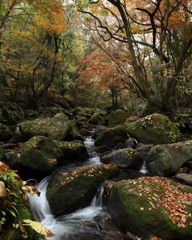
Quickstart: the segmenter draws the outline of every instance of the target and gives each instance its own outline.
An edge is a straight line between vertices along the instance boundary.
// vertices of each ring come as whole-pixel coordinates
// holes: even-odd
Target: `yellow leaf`
[[[56,235],[54,234],[43,225],[40,223],[36,221],[33,221],[29,219],[26,219],[22,222],[27,223],[24,225],[28,225],[30,226],[37,232],[47,237],[51,237]]]
[[[143,207],[139,207],[141,208],[139,209],[143,211],[145,209]]]

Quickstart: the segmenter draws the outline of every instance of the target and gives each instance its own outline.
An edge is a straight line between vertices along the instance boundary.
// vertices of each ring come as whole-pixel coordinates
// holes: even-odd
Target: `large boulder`
[[[118,125],[124,125],[124,122],[125,124],[127,118],[130,117],[130,114],[127,112],[120,109],[119,109],[115,111],[113,111],[106,117],[108,120],[108,127],[114,127]]]
[[[50,139],[55,140],[65,140],[71,129],[71,125],[70,121],[67,116],[63,113],[57,113],[50,122],[47,127],[47,135]]]
[[[101,146],[103,145],[113,148],[118,144],[121,143],[125,144],[124,143],[127,138],[127,132],[125,127],[123,126],[116,126],[118,127],[111,128],[107,130],[101,134],[96,138],[94,143],[96,147],[97,146]]]
[[[97,125],[92,135],[92,138],[95,139],[100,135],[105,132],[105,131],[109,129],[108,127],[101,125]]]
[[[124,233],[129,232],[139,237],[146,239],[151,235],[153,235],[164,240],[182,240],[191,239],[192,233],[192,218],[191,214],[192,208],[191,202],[192,196],[192,188],[181,184],[165,177],[143,177],[133,180],[123,180],[116,183],[106,183],[105,195],[107,206],[112,218],[117,225]]]
[[[23,137],[28,140],[30,138],[34,136],[48,136],[50,139],[55,140],[65,140],[69,133],[72,127],[70,121],[67,116],[63,113],[59,113],[52,117],[43,117],[30,121],[30,120],[19,123],[18,126],[20,132],[22,136]]]
[[[18,124],[17,127],[18,130],[22,137],[23,137],[27,140],[34,136],[46,136],[47,134],[47,126],[51,120],[53,118],[47,117],[42,117],[34,120],[30,120],[24,121]]]
[[[80,208],[87,206],[91,201],[99,186],[105,179],[110,178],[118,174],[119,168],[115,165],[102,165],[100,166],[81,168],[76,170],[72,170],[64,173],[64,172],[56,173],[56,175],[53,175],[49,181],[47,193],[47,199],[49,203],[52,212],[56,217],[61,215],[70,213]]]
[[[145,144],[166,144],[176,142],[180,140],[180,132],[178,128],[175,124],[171,122],[167,116],[161,114],[155,113],[150,115],[149,115],[139,119],[133,122],[126,122],[125,126],[127,130],[127,131],[131,136],[135,138],[140,142],[144,143]]]
[[[85,146],[83,143],[74,142],[66,141],[54,141],[57,145],[62,151],[63,155],[58,160],[58,164],[61,164],[66,161],[69,160],[77,161],[81,160],[85,160],[90,157]]]
[[[90,118],[90,123],[95,124],[99,124],[100,122],[104,122],[105,121],[103,117],[98,113],[94,113]]]
[[[30,139],[25,143],[24,144],[21,149],[21,156],[19,162],[20,165],[24,167],[30,171],[40,175],[45,176],[51,173],[54,169],[58,159],[62,157],[62,152],[58,145],[51,140],[43,136],[35,136]]]
[[[181,142],[169,144],[163,144],[154,146],[149,152],[148,155],[146,162],[147,168],[149,172],[155,175],[162,176],[168,176],[177,172],[181,166],[189,160],[192,156],[192,140],[188,140],[188,141]]]
[[[131,168],[139,170],[143,164],[143,160],[140,155],[139,155],[135,149],[130,149],[127,148],[123,149],[117,150],[107,154],[101,156],[101,162],[102,162],[106,164],[116,164],[121,168]]]
[[[4,125],[5,124],[0,123],[0,141],[7,141],[11,139],[13,135],[13,134],[8,126]]]
[[[1,219],[0,224],[1,228],[0,239],[7,240],[21,240],[25,239],[32,240],[41,240],[46,239],[40,234],[39,234],[30,227],[32,226],[26,226],[24,220],[35,220],[35,217],[31,210],[31,209],[27,200],[28,198],[24,189],[23,190],[23,185],[24,185],[19,176],[6,165],[1,162],[0,163],[0,205]],[[36,225],[36,229],[44,226],[39,225],[38,227],[38,222],[32,222]]]

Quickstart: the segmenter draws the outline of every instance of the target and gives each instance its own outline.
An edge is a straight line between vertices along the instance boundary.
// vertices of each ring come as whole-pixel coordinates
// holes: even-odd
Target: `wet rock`
[[[189,185],[192,185],[192,174],[184,173],[179,173],[175,175],[175,178],[181,180],[182,180]]]
[[[97,125],[92,136],[93,139],[97,139],[96,138],[110,128],[107,127],[102,125]]]
[[[73,161],[86,160],[89,156],[89,155],[85,146],[83,143],[74,142],[66,141],[54,141],[56,144],[61,150],[63,154],[59,158],[57,162],[61,165],[67,160],[75,160]]]
[[[67,172],[60,172],[52,175],[51,179],[49,181],[47,193],[47,198],[52,212],[55,216],[59,216],[65,214],[71,213],[80,208],[82,208],[88,205],[92,199],[97,190],[99,186],[105,179],[113,177],[118,174],[119,168],[115,165],[102,165],[100,166],[81,168],[76,170],[72,170]]]
[[[20,165],[26,168],[29,172],[31,171],[34,173],[39,174],[43,176],[49,175],[54,169],[58,159],[62,156],[62,152],[60,148],[51,140],[45,137],[41,136],[36,136],[29,139],[26,143],[25,142],[21,148],[21,156],[19,162]]]
[[[166,144],[176,142],[180,140],[180,132],[178,128],[175,124],[171,122],[167,116],[161,114],[155,113],[153,114],[152,114],[137,120],[134,122],[129,123],[129,122],[125,124],[127,131],[130,135],[138,140],[138,142],[141,142],[145,144]]]
[[[120,125],[124,125],[125,122],[128,117],[130,117],[130,113],[127,112],[120,109],[119,109],[115,111],[113,111],[106,117],[108,120],[108,127],[111,127],[109,128],[114,127]]]
[[[109,182],[105,189],[105,197],[106,205],[110,213],[113,220],[117,225],[121,231],[125,233],[130,232],[134,235],[145,239],[152,235],[156,236],[165,240],[183,240],[190,239],[192,232],[191,224],[192,218],[191,213],[192,209],[191,202],[192,196],[191,191],[191,187],[183,185],[173,180],[163,177],[159,177],[143,177],[132,180],[124,180],[117,182]]]
[[[94,124],[98,124],[99,122],[103,122],[104,120],[104,119],[99,113],[95,113],[91,116],[90,121],[90,123]]]
[[[149,152],[148,155],[146,162],[147,168],[149,172],[155,175],[162,176],[168,176],[177,172],[181,166],[185,163],[190,159],[191,159],[192,153],[192,140],[188,140],[188,141],[181,142],[169,144],[163,144],[154,146]]]
[[[102,162],[106,164],[116,164],[121,168],[129,168],[140,169],[143,163],[143,160],[139,154],[138,154],[136,150],[127,148],[125,148],[123,149],[117,150],[107,154],[101,156],[101,162]]]
[[[127,132],[125,127],[121,126],[116,126],[118,127],[111,128],[107,130],[98,136],[95,140],[95,146],[100,146],[104,145],[110,147],[110,148],[114,148],[118,143],[124,143],[127,138]]]

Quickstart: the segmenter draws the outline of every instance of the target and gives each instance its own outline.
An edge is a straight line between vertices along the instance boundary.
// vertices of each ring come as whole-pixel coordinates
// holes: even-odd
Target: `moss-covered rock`
[[[178,128],[175,124],[171,122],[167,116],[161,114],[155,113],[153,114],[152,114],[137,120],[137,121],[129,123],[129,122],[125,124],[125,126],[129,134],[140,142],[147,144],[163,144],[176,142],[180,140],[180,132]]]
[[[28,198],[26,194],[22,189],[23,184],[19,176],[7,166],[0,161],[0,182],[1,188],[0,193],[1,191],[0,202],[0,224],[1,228],[0,235],[0,239],[5,240],[21,240],[25,239],[34,240],[41,240],[46,239],[41,235],[35,231],[29,226],[25,226],[23,220],[27,219],[36,220],[29,206],[24,200]],[[5,196],[3,197],[2,193],[3,189],[2,187],[4,184],[5,190]]]
[[[108,127],[101,125],[97,125],[92,135],[92,138],[95,139],[100,135],[105,132],[105,131],[109,129]]]
[[[124,143],[127,138],[127,132],[125,127],[123,126],[116,126],[118,127],[111,128],[107,130],[98,136],[95,140],[95,146],[100,146],[104,145],[113,148],[119,143]]]
[[[65,140],[67,136],[71,129],[71,124],[67,116],[63,113],[57,113],[50,122],[47,127],[47,135],[50,139],[55,140]]]
[[[68,135],[71,129],[72,128],[71,123],[67,116],[63,113],[59,113],[52,117],[41,117],[30,121],[30,120],[22,122],[18,124],[18,128],[22,137],[23,137],[27,140],[34,136],[48,136],[50,139],[55,140],[65,140],[65,139]]]
[[[83,137],[80,131],[79,130],[79,129],[75,121],[70,121],[71,129],[70,129],[68,134],[66,138],[66,140],[72,141],[73,140],[82,140],[83,142]]]
[[[152,148],[151,149],[148,154],[146,162],[147,168],[149,172],[155,175],[162,176],[168,176],[178,171],[180,167],[190,159],[191,159],[192,153],[192,140],[188,140],[188,141],[169,144],[165,144],[157,145]]]
[[[118,125],[124,125],[124,122],[125,124],[127,118],[130,117],[130,114],[127,112],[120,109],[119,109],[115,111],[113,111],[106,117],[108,120],[108,127],[114,127]]]
[[[25,143],[24,144],[21,149],[21,156],[19,162],[19,164],[28,169],[28,171],[31,171],[37,174],[44,176],[49,174],[56,168],[54,167],[60,157],[62,157],[62,152],[60,148],[58,147],[56,143],[49,139],[43,136],[35,136],[30,139]]]
[[[13,135],[13,134],[8,126],[4,125],[5,124],[0,123],[0,141],[7,141],[11,139]]]
[[[82,168],[66,172],[65,173],[61,172],[58,174],[52,176],[49,182],[47,193],[47,197],[52,213],[57,216],[70,213],[80,208],[82,208],[88,205],[94,196],[98,187],[105,179],[113,177],[118,174],[119,168],[115,165],[102,165],[100,166]]]
[[[84,144],[76,142],[62,141],[54,141],[61,150],[63,154],[62,157],[59,158],[57,162],[59,163],[57,164],[61,164],[67,160],[75,160],[73,161],[86,160],[89,156],[89,155],[86,148]]]
[[[18,124],[18,128],[21,135],[27,140],[34,136],[46,136],[47,134],[47,126],[49,122],[50,122],[52,118],[48,118],[42,117],[40,118],[36,118],[38,119],[32,120],[24,121]]]
[[[185,186],[170,179],[161,177],[143,177],[133,180],[123,180],[109,186],[106,191],[105,197],[109,196],[107,201],[107,205],[112,217],[112,218],[123,232],[130,232],[135,235],[145,239],[152,235],[154,235],[164,240],[183,240],[190,239],[192,235],[192,229],[191,225],[192,219],[191,212],[192,208],[191,201],[192,197],[191,192],[186,189],[183,191],[180,190]]]
[[[143,164],[143,160],[139,154],[135,149],[131,149],[126,148],[118,150],[117,150],[107,154],[101,156],[101,162],[105,163],[106,164],[116,164],[121,168],[131,168],[139,170]]]
[[[90,118],[90,123],[94,124],[98,124],[99,122],[103,122],[104,120],[104,118],[98,113],[94,113]]]

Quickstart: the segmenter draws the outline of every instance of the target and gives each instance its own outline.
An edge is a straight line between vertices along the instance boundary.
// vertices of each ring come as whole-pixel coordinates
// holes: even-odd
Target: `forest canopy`
[[[116,109],[120,107],[134,109],[132,102],[146,105],[149,112],[165,112],[173,109],[190,107],[192,102],[192,66],[191,62],[192,46],[192,5],[190,0],[102,0],[52,1],[42,0],[38,1],[0,0],[0,81],[1,101],[21,104],[23,108],[31,108],[35,110],[47,106],[65,101],[75,106],[101,106],[105,107],[109,105]]]

